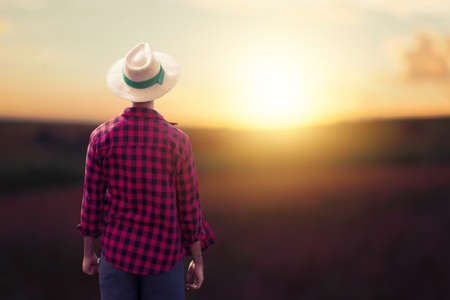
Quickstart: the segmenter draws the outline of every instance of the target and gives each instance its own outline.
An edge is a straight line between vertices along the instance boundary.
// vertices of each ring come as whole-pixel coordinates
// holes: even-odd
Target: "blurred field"
[[[218,241],[206,254],[206,280],[201,292],[191,292],[187,299],[450,299],[450,244],[448,240],[450,225],[449,181],[450,177],[450,140],[446,137],[450,126],[450,118],[366,121],[292,130],[259,131],[183,128],[191,137],[200,178],[201,205],[208,221],[216,233]],[[5,120],[0,123],[0,188],[2,254],[4,258],[1,282],[1,299],[99,299],[97,276],[91,277],[81,273],[82,241],[75,229],[79,219],[84,162],[89,132],[99,124],[63,124],[23,121]]]

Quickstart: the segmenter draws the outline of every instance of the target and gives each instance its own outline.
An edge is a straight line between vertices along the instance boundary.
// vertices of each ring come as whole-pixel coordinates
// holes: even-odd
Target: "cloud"
[[[450,81],[450,35],[436,33],[429,31],[420,31],[413,34],[405,44],[403,41],[403,48],[398,47],[399,51],[398,56],[401,66],[402,78],[408,81],[419,82],[431,82],[440,83]]]

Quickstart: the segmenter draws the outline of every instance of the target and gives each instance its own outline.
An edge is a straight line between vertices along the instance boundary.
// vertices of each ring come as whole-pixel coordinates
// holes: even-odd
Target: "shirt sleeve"
[[[101,163],[101,159],[99,154],[97,141],[95,132],[91,132],[90,138],[86,154],[85,173],[82,197],[80,220],[80,223],[76,227],[81,236],[89,236],[96,238],[100,236],[103,223],[103,211],[104,205],[103,200],[106,194],[107,182],[105,174]]]
[[[178,216],[181,229],[183,246],[185,249],[194,242],[200,239],[202,232],[202,220],[199,195],[198,180],[191,143],[189,137],[185,134],[183,149],[177,169],[176,180],[176,188]]]

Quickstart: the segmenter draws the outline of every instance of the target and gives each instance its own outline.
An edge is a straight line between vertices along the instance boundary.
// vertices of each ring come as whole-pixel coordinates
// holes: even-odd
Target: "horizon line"
[[[363,123],[381,121],[422,120],[445,119],[450,118],[450,114],[437,114],[435,115],[426,115],[422,116],[418,115],[403,116],[373,117],[352,118],[314,124],[309,124],[286,127],[276,127],[270,128],[246,126],[212,126],[196,125],[178,126],[183,128],[217,130],[238,130],[261,131],[271,131],[273,130],[286,131],[305,128],[310,128],[323,127],[349,123]],[[8,121],[17,122],[55,123],[79,125],[98,125],[107,121],[108,120],[97,120],[99,121],[85,119],[69,118],[56,118],[58,117],[49,118],[10,116],[4,116],[0,115],[0,122]]]

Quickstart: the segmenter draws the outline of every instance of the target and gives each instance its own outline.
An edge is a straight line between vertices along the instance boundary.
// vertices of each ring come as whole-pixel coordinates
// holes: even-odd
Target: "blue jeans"
[[[111,264],[104,258],[104,255],[101,251],[99,269],[99,283],[101,300],[185,300],[184,265],[183,259],[170,270],[156,275],[151,274],[147,275],[142,275],[129,273],[117,268]]]

